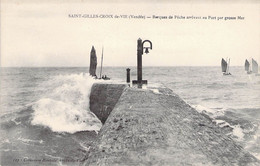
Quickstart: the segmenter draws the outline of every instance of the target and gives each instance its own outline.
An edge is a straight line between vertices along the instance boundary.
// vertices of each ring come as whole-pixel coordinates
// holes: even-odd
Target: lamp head
[[[148,48],[149,49],[150,48],[146,47],[145,48],[145,53],[148,54],[149,52]]]
[[[149,53],[149,49],[152,49],[152,42],[149,40],[145,40],[142,42],[142,46],[144,50],[145,48],[145,53],[148,54]],[[146,43],[147,41],[150,45],[151,46],[147,47],[148,46],[144,47],[144,43]]]

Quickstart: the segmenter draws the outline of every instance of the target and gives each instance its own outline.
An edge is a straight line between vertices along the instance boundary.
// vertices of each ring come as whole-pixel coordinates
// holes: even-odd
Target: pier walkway
[[[212,122],[210,118],[199,113],[186,103],[177,95],[167,88],[160,88],[156,91],[133,88],[129,87],[123,88],[121,84],[121,92],[115,105],[112,111],[107,118],[100,132],[98,137],[90,151],[89,156],[86,156],[86,160],[83,165],[175,165],[244,165],[260,165],[259,161],[245,150],[222,131],[222,129]],[[99,84],[94,86],[107,86]]]

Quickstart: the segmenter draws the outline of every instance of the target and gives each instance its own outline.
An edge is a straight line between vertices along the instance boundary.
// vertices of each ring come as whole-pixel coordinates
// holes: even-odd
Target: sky
[[[104,49],[104,66],[136,66],[137,62],[137,39],[149,40],[153,43],[153,48],[150,53],[143,55],[143,66],[219,66],[222,58],[230,58],[230,66],[243,66],[245,59],[254,58],[260,63],[260,5],[259,1],[246,1],[232,0],[227,2],[223,0],[217,1],[212,0],[186,1],[135,1],[129,2],[121,0],[108,2],[102,1],[77,0],[73,1],[49,0],[45,1],[33,0],[1,0],[1,67],[89,67],[91,46],[95,46],[99,66],[102,52],[102,46]],[[184,19],[159,19],[147,18],[154,16],[183,16],[187,18]],[[78,18],[69,16],[76,15],[96,15],[100,18],[89,18],[84,17]],[[130,15],[138,16],[141,15],[147,19],[129,19]],[[208,19],[188,19],[187,16],[200,17],[205,17]],[[115,15],[127,15],[127,18],[115,18]],[[224,20],[225,17],[235,17],[237,20]],[[113,18],[101,18],[103,15],[113,15]],[[221,20],[213,19],[214,17],[219,18],[223,17]],[[244,17],[244,19],[237,19],[238,16]]]

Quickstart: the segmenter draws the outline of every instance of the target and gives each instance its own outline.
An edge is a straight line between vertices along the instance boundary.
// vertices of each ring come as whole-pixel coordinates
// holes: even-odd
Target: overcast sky
[[[153,50],[148,54],[143,54],[143,66],[216,66],[220,65],[221,58],[231,57],[231,65],[236,66],[242,66],[246,58],[255,58],[260,64],[260,4],[255,1],[241,2],[243,1],[231,1],[227,2],[223,1],[186,1],[185,3],[180,1],[168,2],[151,1],[143,2],[137,1],[129,3],[122,1],[115,1],[111,3],[94,3],[82,0],[76,1],[46,1],[24,0],[23,1],[1,0],[1,66],[5,67],[10,66],[89,66],[89,57],[92,45],[96,48],[98,61],[99,64],[103,45],[104,48],[104,66],[136,66],[136,61],[137,39],[139,38],[152,40],[153,46]],[[185,16],[200,16],[233,17],[242,16],[245,20],[228,20],[194,19],[188,20],[166,19],[124,19],[84,18],[70,18],[69,14],[123,15],[168,16],[172,15]]]

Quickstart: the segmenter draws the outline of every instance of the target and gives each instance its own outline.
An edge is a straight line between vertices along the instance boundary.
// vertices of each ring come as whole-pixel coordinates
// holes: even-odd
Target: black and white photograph
[[[156,166],[260,166],[260,70],[258,64],[260,60],[260,0],[172,0],[138,0],[113,0],[109,1],[101,0],[0,0],[0,161],[0,166]]]

